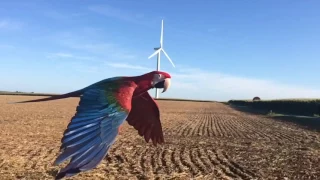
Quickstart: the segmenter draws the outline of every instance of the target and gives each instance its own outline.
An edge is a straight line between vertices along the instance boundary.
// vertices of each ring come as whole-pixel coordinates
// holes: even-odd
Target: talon
[[[120,134],[121,132],[122,126],[120,125],[118,129],[118,133]]]

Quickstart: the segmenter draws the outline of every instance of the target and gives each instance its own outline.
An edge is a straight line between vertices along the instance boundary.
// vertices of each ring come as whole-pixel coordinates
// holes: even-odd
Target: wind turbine
[[[160,69],[160,52],[162,51],[167,58],[171,63],[173,66],[174,68],[175,66],[174,64],[168,55],[163,48],[163,19],[162,21],[161,28],[160,43],[160,47],[154,48],[154,50],[156,50],[153,54],[148,57],[148,59],[149,59],[157,54],[157,71],[161,70]],[[156,91],[155,98],[158,98],[159,96],[159,92],[157,88],[156,87]]]

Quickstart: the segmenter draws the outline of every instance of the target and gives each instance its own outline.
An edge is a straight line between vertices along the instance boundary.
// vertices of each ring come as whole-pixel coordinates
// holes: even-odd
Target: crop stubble
[[[164,145],[156,147],[145,143],[143,138],[137,135],[136,131],[126,123],[106,159],[94,170],[80,174],[72,179],[166,179],[170,178],[179,179],[275,179],[279,177],[287,177],[291,179],[315,179],[320,178],[320,136],[318,132],[310,131],[296,125],[282,122],[260,115],[253,115],[237,111],[223,104],[217,103],[166,101],[159,101],[162,122],[166,141]],[[74,113],[79,99],[73,98],[48,102],[11,105],[5,102],[38,98],[23,96],[0,96],[0,123],[1,127],[0,138],[0,179],[52,179],[57,172],[59,167],[51,166],[59,152],[60,140],[63,132]]]

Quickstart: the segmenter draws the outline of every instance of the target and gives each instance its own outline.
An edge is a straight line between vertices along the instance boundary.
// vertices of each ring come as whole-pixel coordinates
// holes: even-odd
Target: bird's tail
[[[80,97],[82,95],[83,91],[84,90],[79,90],[75,91],[68,93],[60,95],[56,95],[45,98],[38,99],[32,100],[23,101],[15,102],[9,102],[8,104],[25,103],[34,102],[38,102],[47,101],[60,99],[72,97]]]

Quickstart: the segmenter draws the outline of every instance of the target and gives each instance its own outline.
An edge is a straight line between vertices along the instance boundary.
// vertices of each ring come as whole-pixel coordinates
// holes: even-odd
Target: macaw
[[[76,113],[71,119],[61,139],[60,154],[55,160],[54,165],[58,165],[68,159],[71,159],[67,166],[61,169],[56,176],[56,179],[73,176],[79,173],[90,170],[97,167],[107,154],[109,149],[114,143],[118,134],[119,127],[126,121],[137,130],[139,135],[144,137],[147,144],[151,138],[154,145],[160,144],[164,143],[164,139],[160,119],[160,115],[158,106],[152,97],[149,95],[148,90],[152,88],[163,88],[163,93],[169,88],[171,80],[170,74],[162,71],[154,71],[138,76],[124,77],[116,77],[105,79],[79,90],[64,94],[40,99],[26,101],[16,102],[15,103],[37,102],[53,100],[71,97],[80,97],[79,103],[76,109]]]

